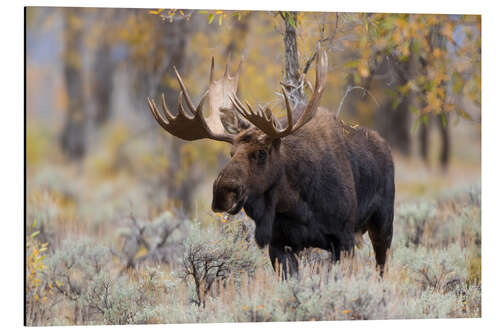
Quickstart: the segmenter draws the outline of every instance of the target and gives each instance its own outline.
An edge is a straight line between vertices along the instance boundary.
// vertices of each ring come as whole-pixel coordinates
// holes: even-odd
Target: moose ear
[[[224,128],[228,133],[233,134],[237,134],[243,130],[249,128],[250,123],[238,116],[238,114],[231,109],[227,109],[221,108],[219,113],[221,114],[220,118]]]
[[[250,123],[241,117],[237,114],[236,115],[236,116],[238,120],[238,128],[239,128],[241,132],[241,130],[245,130],[249,128],[250,127]]]

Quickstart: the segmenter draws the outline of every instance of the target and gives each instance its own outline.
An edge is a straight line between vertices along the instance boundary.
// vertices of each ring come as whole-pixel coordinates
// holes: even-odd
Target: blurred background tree
[[[359,85],[363,88],[360,93],[361,100],[367,97],[366,90],[379,92],[382,102],[375,113],[374,126],[393,146],[406,155],[410,154],[410,128],[419,128],[420,156],[428,162],[429,156],[428,147],[430,122],[435,122],[438,126],[441,144],[441,150],[439,160],[443,170],[448,166],[451,148],[449,120],[451,114],[471,120],[471,116],[465,111],[463,96],[468,95],[469,101],[480,108],[480,16],[388,14],[363,14],[353,20],[357,23],[353,30],[360,35],[351,46],[353,50],[358,50],[356,57],[349,65],[356,69],[351,74],[349,84]],[[414,113],[414,122],[409,113]],[[469,82],[466,88],[464,82]]]
[[[69,8],[65,13],[63,20],[63,38],[64,42],[62,59],[64,71],[64,80],[66,88],[66,107],[65,124],[60,139],[61,149],[70,157],[76,159],[81,159],[86,152],[85,133],[87,114],[85,109],[86,103],[83,82],[83,65],[82,61],[84,21],[80,14],[80,9],[76,8]]]

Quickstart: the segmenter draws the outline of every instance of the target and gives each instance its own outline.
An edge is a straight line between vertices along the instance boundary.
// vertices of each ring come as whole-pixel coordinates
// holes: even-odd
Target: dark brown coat
[[[226,211],[235,215],[243,206],[245,211],[256,223],[255,239],[259,246],[269,245],[269,255],[274,266],[276,260],[281,264],[287,265],[292,273],[297,272],[297,260],[293,254],[307,247],[316,247],[331,251],[337,261],[342,251],[353,252],[355,233],[361,234],[368,231],[374,248],[377,263],[382,270],[386,260],[386,252],[391,245],[394,202],[394,168],[390,149],[386,142],[374,131],[360,127],[353,128],[337,120],[333,114],[322,110],[308,123],[295,133],[280,139],[271,140],[260,130],[252,127],[242,132],[236,137],[231,151],[232,159],[221,172],[214,183],[212,207],[214,211]]]

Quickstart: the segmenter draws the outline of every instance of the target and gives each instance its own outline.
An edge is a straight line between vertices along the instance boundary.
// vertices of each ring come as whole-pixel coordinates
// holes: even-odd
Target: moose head
[[[262,195],[278,181],[283,172],[284,151],[281,147],[281,140],[295,133],[316,115],[326,82],[327,60],[326,52],[317,49],[317,57],[315,86],[307,104],[297,106],[294,110],[291,106],[287,92],[282,88],[286,109],[286,123],[277,120],[269,108],[260,106],[256,110],[247,102],[243,104],[236,95],[240,65],[233,77],[229,73],[229,63],[223,77],[218,80],[213,77],[214,61],[212,57],[209,89],[202,97],[197,107],[193,103],[178,71],[174,69],[180,88],[178,99],[178,113],[174,117],[167,107],[162,95],[162,112],[160,112],[154,101],[148,98],[148,105],[157,122],[170,134],[188,141],[207,139],[231,143],[231,159],[218,175],[213,186],[212,211],[237,214],[248,200]],[[207,115],[203,116],[203,106],[208,96],[209,111]],[[189,114],[184,108],[183,103],[189,110]],[[293,120],[295,114],[299,119]]]

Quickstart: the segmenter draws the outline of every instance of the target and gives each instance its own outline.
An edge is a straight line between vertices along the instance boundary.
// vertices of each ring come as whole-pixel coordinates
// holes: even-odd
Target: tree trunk
[[[111,115],[111,101],[113,90],[113,77],[115,69],[115,64],[112,59],[110,43],[104,37],[99,43],[96,53],[96,59],[95,57],[93,76],[92,93],[94,100],[96,109],[95,120],[96,125],[101,126],[105,124],[109,119]]]
[[[370,70],[370,77],[366,78],[363,87],[369,90],[391,89],[393,92],[392,97],[389,97],[377,107],[374,113],[374,126],[381,136],[385,138],[393,148],[405,155],[409,155],[411,151],[410,120],[411,115],[409,110],[412,100],[411,94],[403,94],[397,91],[397,87],[407,84],[409,79],[411,67],[411,60],[405,63],[398,60],[397,57],[385,56],[379,63],[375,63]],[[358,91],[357,94],[364,94],[366,99],[368,94]],[[382,78],[376,80],[375,75]],[[387,86],[387,81],[391,82],[390,86]],[[356,98],[355,94],[351,98]]]
[[[444,110],[441,110],[443,119],[437,119],[439,132],[440,133],[441,143],[440,164],[443,171],[446,171],[448,166],[451,147],[450,136],[448,122],[448,118]],[[433,33],[431,45],[431,49],[436,47],[446,52],[446,40],[441,31],[441,26],[439,23],[432,32]],[[444,88],[445,94],[442,101],[446,101],[446,88],[443,82],[439,85]]]
[[[438,128],[440,135],[441,144],[440,159],[439,158],[440,165],[443,171],[446,171],[448,166],[451,148],[450,133],[447,115],[443,113],[444,121],[438,117],[436,119]],[[443,50],[446,50],[446,41],[441,32],[441,26],[437,23],[433,28],[427,37],[432,51],[436,48]],[[422,123],[422,127],[425,127],[425,131],[421,130],[420,137],[420,150],[421,152],[425,151],[425,154],[421,154],[421,156],[426,162],[428,158],[427,150],[429,131],[428,125]],[[426,74],[428,64],[424,61],[422,64],[422,71]],[[446,100],[446,88],[442,82],[439,86],[445,89],[445,95],[443,100]],[[442,109],[441,112],[445,112]]]
[[[449,123],[448,117],[445,115],[442,116],[446,118],[446,122],[438,118],[438,126],[441,139],[441,143],[440,164],[443,171],[447,171],[449,162],[451,146],[450,138]]]
[[[63,151],[66,155],[73,159],[80,159],[85,155],[86,149],[85,131],[86,117],[83,89],[82,61],[81,56],[82,49],[83,31],[82,22],[80,16],[81,14],[77,8],[70,8],[63,11],[64,26],[63,35],[64,42],[63,63],[64,81],[67,93],[67,106],[65,118],[65,122],[62,133],[60,137],[60,144]]]
[[[300,66],[298,58],[297,35],[296,31],[297,21],[297,12],[281,12],[281,16],[285,23],[284,45],[285,47],[285,65],[284,82],[286,90],[290,97],[293,108],[301,104],[305,104],[304,83],[303,76],[301,75]]]
[[[428,145],[429,137],[428,133],[429,131],[429,127],[427,124],[423,123],[419,125],[419,154],[421,159],[426,163],[428,162]]]
[[[192,143],[171,136],[167,152],[169,162],[169,166],[167,172],[167,188],[170,197],[180,203],[185,211],[190,211],[193,204],[193,197],[196,192],[197,187],[201,181],[200,177],[196,176],[194,170],[182,170],[182,147],[186,144],[191,145]],[[193,22],[182,20],[172,23],[158,22],[159,26],[157,40],[160,45],[155,50],[162,53],[161,57],[167,61],[161,72],[156,74],[160,75],[160,78],[164,78],[165,74],[170,75],[173,73],[173,66],[175,66],[181,75],[189,69],[185,67],[187,55],[186,52],[187,41],[191,32]],[[167,106],[175,115],[177,112],[178,94],[178,90],[167,85],[164,79],[160,79],[159,83],[155,88],[156,92],[155,95],[164,94]],[[181,179],[177,176],[180,171],[189,176]]]
[[[409,101],[409,97],[404,97],[395,109],[393,109],[392,100],[390,100],[379,107],[375,114],[375,127],[381,136],[385,138],[392,147],[404,155],[408,156],[410,153],[411,142],[410,131],[410,124]]]

